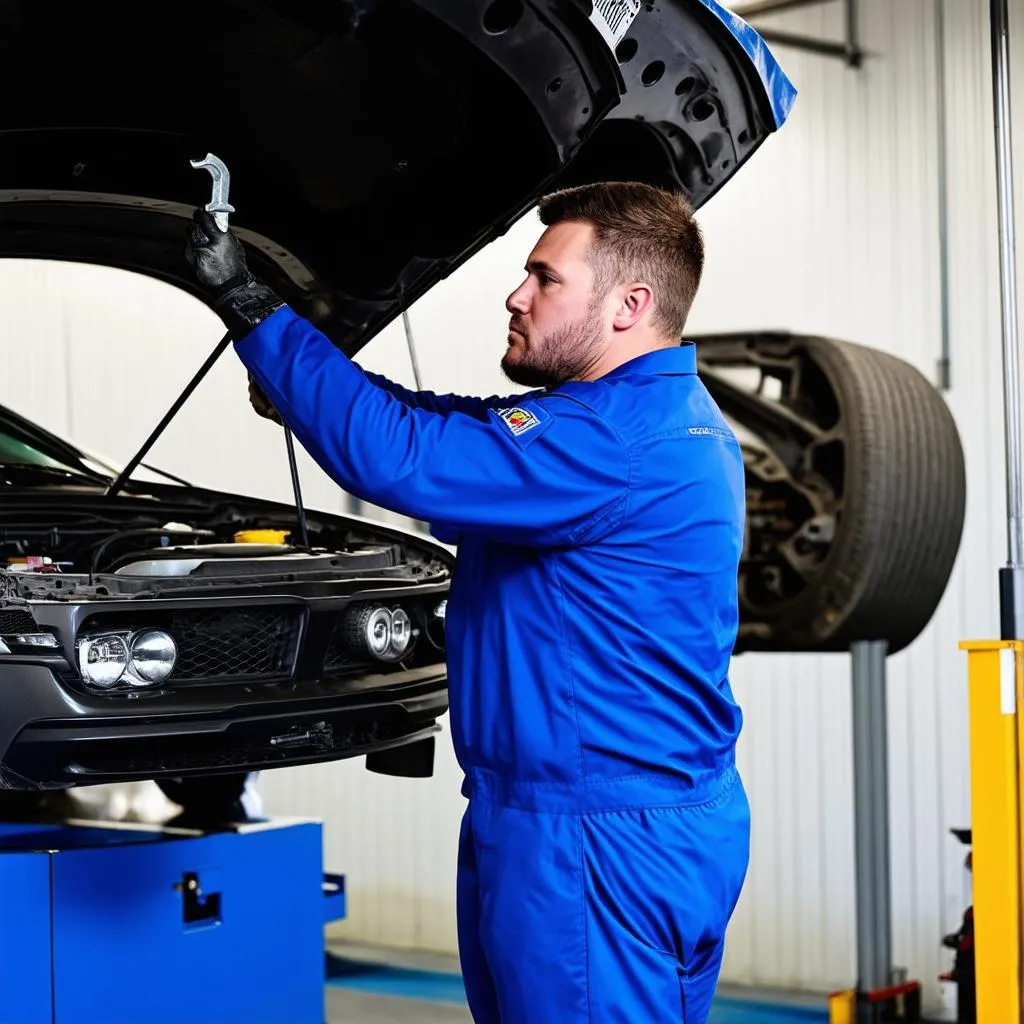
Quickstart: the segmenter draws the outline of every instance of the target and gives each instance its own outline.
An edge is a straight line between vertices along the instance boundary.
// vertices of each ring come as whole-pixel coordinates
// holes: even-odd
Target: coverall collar
[[[696,346],[691,342],[685,342],[676,347],[655,350],[629,360],[604,375],[602,379],[608,380],[628,375],[670,375],[692,375],[697,373]]]

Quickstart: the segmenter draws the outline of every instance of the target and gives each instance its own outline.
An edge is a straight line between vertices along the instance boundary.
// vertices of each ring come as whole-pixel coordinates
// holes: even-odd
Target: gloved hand
[[[194,270],[198,280],[213,300],[213,307],[237,340],[239,340],[285,303],[271,289],[253,275],[248,269],[244,247],[231,230],[220,231],[212,214],[200,208],[194,214],[186,234],[185,260]]]
[[[251,276],[248,270],[244,247],[231,230],[220,231],[212,214],[200,208],[194,214],[187,232],[185,259],[187,263],[195,270],[197,279],[212,295],[218,295],[246,281]]]

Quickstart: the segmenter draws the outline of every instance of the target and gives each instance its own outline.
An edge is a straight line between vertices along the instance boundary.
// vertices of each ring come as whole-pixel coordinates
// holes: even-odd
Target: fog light
[[[369,655],[381,661],[397,661],[406,655],[411,648],[415,634],[410,617],[401,607],[390,609],[382,606],[360,605],[349,609],[345,616],[344,633],[346,646],[364,656]]]
[[[129,659],[127,642],[119,635],[102,635],[83,640],[79,647],[79,666],[84,680],[91,685],[107,689],[117,684],[127,670]]]
[[[390,649],[396,659],[402,657],[408,650],[412,642],[413,636],[412,623],[407,613],[402,608],[395,608],[391,613],[391,638]]]
[[[386,658],[391,639],[391,616],[387,608],[375,608],[369,610],[365,617],[359,616],[362,623],[362,636],[370,653],[379,658]]]
[[[130,671],[142,685],[155,684],[165,681],[173,670],[176,662],[177,652],[176,644],[170,634],[157,630],[150,630],[137,635],[131,646]]]

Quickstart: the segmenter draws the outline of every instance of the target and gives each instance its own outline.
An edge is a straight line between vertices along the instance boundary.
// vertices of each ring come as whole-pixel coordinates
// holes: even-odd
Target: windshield
[[[23,464],[41,467],[59,469],[67,469],[72,468],[35,447],[22,438],[15,436],[0,428],[0,464],[8,465],[13,464]]]
[[[70,473],[106,483],[114,479],[122,467],[105,456],[78,448],[9,410],[0,407],[0,466],[15,467],[51,472]],[[140,466],[132,475],[132,480],[136,481],[185,483],[178,478],[155,469]]]

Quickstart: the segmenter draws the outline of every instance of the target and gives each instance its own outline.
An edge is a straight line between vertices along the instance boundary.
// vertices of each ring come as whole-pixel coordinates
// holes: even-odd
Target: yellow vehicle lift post
[[[1018,1024],[1022,1019],[1021,992],[1021,831],[1020,796],[1022,782],[1019,757],[1024,719],[1018,712],[1024,704],[1024,641],[967,641],[960,645],[967,653],[968,662],[971,818],[976,1000],[978,1024]]]

